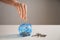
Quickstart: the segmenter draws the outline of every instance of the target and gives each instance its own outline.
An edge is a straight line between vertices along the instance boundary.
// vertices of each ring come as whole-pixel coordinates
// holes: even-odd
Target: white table
[[[37,33],[46,34],[48,36],[44,37],[46,38],[42,37],[37,38],[39,37],[34,37],[28,36],[30,37],[19,37],[17,36],[18,32],[18,26],[20,25],[0,25],[0,33],[0,40],[60,40],[60,26],[56,25],[55,26],[53,25],[32,25],[32,29],[33,29],[32,35]],[[1,36],[5,36],[3,37],[1,37]],[[8,36],[7,37],[7,35],[8,35]]]

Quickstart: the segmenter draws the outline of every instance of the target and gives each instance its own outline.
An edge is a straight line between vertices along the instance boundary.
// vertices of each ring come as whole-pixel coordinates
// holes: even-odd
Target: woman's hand
[[[26,21],[27,19],[27,5],[23,3],[20,3],[16,0],[0,0],[0,2],[2,2],[13,6],[17,8],[18,13],[20,17],[21,18]]]
[[[27,5],[23,3],[18,3],[18,5],[16,5],[16,7],[20,17],[21,18],[25,21],[27,20]]]

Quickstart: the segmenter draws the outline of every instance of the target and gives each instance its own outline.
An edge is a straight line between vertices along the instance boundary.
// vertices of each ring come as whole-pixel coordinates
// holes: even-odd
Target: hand
[[[20,18],[21,18],[26,21],[27,19],[27,5],[23,3],[18,3],[18,5],[16,7],[18,11]]]
[[[13,6],[17,8],[20,18],[24,19],[22,20],[27,20],[27,5],[23,3],[20,3],[16,0],[0,0],[0,2],[1,2],[12,5]]]

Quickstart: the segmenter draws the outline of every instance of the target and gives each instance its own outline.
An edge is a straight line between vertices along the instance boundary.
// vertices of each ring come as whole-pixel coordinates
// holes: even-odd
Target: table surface
[[[30,37],[32,36],[26,37],[19,37],[18,34],[18,29],[19,25],[0,25],[0,40],[60,40],[60,26],[56,25],[32,25],[32,30],[33,28],[32,35],[33,35],[37,33],[46,34],[48,36],[44,37]]]

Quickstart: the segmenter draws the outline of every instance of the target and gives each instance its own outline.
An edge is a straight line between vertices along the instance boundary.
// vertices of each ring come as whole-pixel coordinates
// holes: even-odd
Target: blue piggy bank
[[[22,37],[30,36],[32,32],[32,28],[31,24],[29,24],[23,23],[25,24],[21,24],[18,29],[19,31],[19,35]]]

